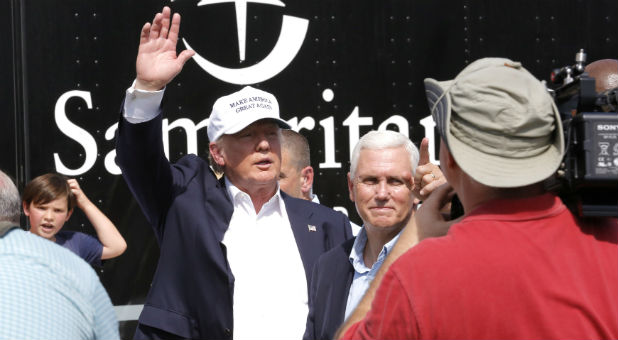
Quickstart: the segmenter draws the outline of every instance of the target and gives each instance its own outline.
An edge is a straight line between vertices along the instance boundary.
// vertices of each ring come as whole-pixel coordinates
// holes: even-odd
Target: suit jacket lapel
[[[206,187],[206,199],[205,206],[212,208],[211,215],[214,220],[210,222],[214,229],[215,236],[218,241],[222,241],[223,237],[229,226],[234,209],[233,203],[227,191],[225,184],[224,177],[219,178],[221,179],[216,180],[212,183],[205,183]]]
[[[334,280],[335,282],[334,286],[338,291],[334,292],[333,296],[342,298],[339,299],[340,304],[333,304],[332,316],[335,318],[335,323],[339,324],[343,324],[346,310],[347,300],[354,275],[354,269],[349,260],[349,256],[354,243],[355,238],[345,242],[339,249],[341,249],[341,260],[337,261],[336,263],[341,265],[336,267],[333,275],[341,275],[341,280]]]
[[[308,284],[310,281],[313,264],[319,255],[325,251],[325,243],[326,236],[321,223],[314,214],[312,210],[307,209],[303,209],[302,204],[297,204],[305,202],[293,198],[281,191],[282,197],[286,206],[286,210],[301,257],[305,271]]]

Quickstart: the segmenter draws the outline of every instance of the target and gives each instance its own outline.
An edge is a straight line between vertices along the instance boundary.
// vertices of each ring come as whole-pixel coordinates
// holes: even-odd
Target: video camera
[[[595,80],[585,72],[586,55],[583,49],[576,54],[575,64],[554,70],[551,76],[551,83],[556,87],[547,89],[552,95],[561,115],[565,139],[565,151],[564,160],[557,173],[559,193],[564,202],[575,213],[581,216],[618,216],[618,113],[616,113],[618,88],[609,89],[599,95],[595,90]]]

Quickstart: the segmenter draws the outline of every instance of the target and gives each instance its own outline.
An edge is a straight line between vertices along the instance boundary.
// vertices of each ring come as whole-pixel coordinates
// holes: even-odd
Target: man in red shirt
[[[564,144],[559,113],[543,85],[516,62],[499,58],[485,58],[470,64],[454,80],[442,82],[425,79],[428,102],[441,137],[440,160],[443,173],[461,201],[465,212],[462,220],[446,222],[437,211],[450,198],[450,188],[443,186],[426,201],[417,214],[418,234],[405,230],[390,258],[361,303],[338,334],[348,339],[371,338],[383,339],[424,338],[494,339],[505,338],[618,338],[618,222],[614,219],[578,220],[555,195],[546,192],[542,182],[554,174],[562,160]],[[417,242],[436,230],[444,230],[450,226],[447,236]]]

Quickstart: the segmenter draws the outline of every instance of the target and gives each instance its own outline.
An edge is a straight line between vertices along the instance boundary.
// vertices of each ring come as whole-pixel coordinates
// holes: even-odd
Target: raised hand
[[[414,188],[413,190],[417,198],[424,201],[435,189],[446,182],[446,180],[441,170],[437,165],[430,163],[429,145],[429,141],[426,137],[421,141],[419,163],[414,176]]]
[[[171,19],[171,26],[170,23],[170,16],[171,12],[170,8],[166,6],[161,13],[157,13],[151,23],[146,23],[143,27],[141,31],[139,48],[136,63],[136,72],[137,74],[135,88],[144,90],[155,91],[164,88],[182,69],[187,60],[193,56],[195,52],[191,50],[184,50],[180,54],[176,55],[176,48],[181,19],[179,14],[175,13]]]
[[[80,187],[76,179],[70,179],[67,181],[72,192],[76,199],[77,206],[81,209],[84,209],[85,205],[91,202],[89,200],[87,197],[83,192]]]

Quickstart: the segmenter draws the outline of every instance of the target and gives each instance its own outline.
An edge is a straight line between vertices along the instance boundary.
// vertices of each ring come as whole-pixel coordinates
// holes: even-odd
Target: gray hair
[[[0,170],[0,221],[12,222],[18,225],[20,224],[21,206],[21,202],[18,190],[10,177]]]
[[[355,178],[360,152],[363,149],[370,149],[374,150],[379,149],[394,148],[403,146],[409,155],[412,172],[414,174],[419,161],[419,152],[416,146],[404,135],[398,132],[390,130],[386,130],[382,131],[371,131],[360,138],[353,151],[351,161],[350,172],[351,178]]]

